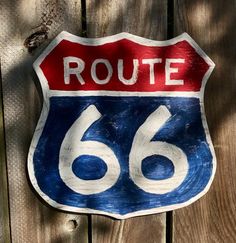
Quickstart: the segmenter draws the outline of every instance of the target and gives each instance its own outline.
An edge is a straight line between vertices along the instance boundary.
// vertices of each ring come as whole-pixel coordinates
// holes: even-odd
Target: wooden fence
[[[2,90],[1,94],[0,141],[0,242],[5,243],[11,242],[16,243],[64,243],[68,242],[119,243],[123,242],[142,243],[162,243],[166,242],[181,243],[236,243],[236,145],[234,141],[236,135],[236,2],[232,0],[91,0],[0,0],[0,45]],[[216,63],[216,67],[207,84],[205,95],[206,114],[218,162],[216,177],[210,190],[205,196],[190,206],[171,212],[122,220],[115,220],[108,217],[92,215],[69,214],[53,209],[41,201],[31,187],[26,172],[26,163],[28,150],[39,115],[42,104],[42,96],[37,77],[32,69],[32,63],[53,38],[63,29],[77,35],[91,37],[101,37],[125,31],[141,36],[158,40],[170,38],[184,32],[188,32],[211,58]]]

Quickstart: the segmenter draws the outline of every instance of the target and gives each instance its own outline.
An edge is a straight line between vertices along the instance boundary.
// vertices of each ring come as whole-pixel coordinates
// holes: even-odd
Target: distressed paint
[[[125,218],[171,210],[188,205],[206,193],[212,181],[215,171],[215,158],[205,118],[203,104],[203,93],[206,82],[213,68],[214,64],[190,37],[186,33],[169,41],[154,41],[124,33],[109,37],[94,39],[87,39],[78,37],[62,32],[49,46],[33,65],[40,79],[44,96],[44,106],[31,146],[28,159],[28,168],[31,181],[37,192],[52,206],[65,210],[76,212],[95,213],[108,215],[118,218]],[[167,58],[176,58],[185,57],[187,70],[179,67],[179,75],[187,80],[183,85],[178,80],[174,80],[178,86],[168,85],[152,85],[152,81],[147,88],[139,80],[131,85],[123,82],[118,85],[114,84],[113,72],[106,72],[111,80],[101,77],[96,80],[93,75],[99,75],[91,71],[91,75],[96,84],[91,84],[91,78],[83,79],[81,74],[77,78],[79,82],[71,84],[65,77],[61,68],[62,57],[72,56],[73,50],[69,48],[65,41],[84,47],[84,53],[75,51],[74,56],[85,55],[90,46],[97,48],[98,58],[103,57],[102,49],[108,43],[119,43],[125,49],[124,41],[128,40],[129,46],[136,45],[152,48],[151,57],[158,55]],[[140,129],[146,132],[138,143],[136,137]],[[85,69],[86,62],[78,61],[79,69]],[[156,68],[154,73],[163,78],[163,72]],[[136,55],[128,49],[124,56]],[[134,160],[140,161],[139,167],[135,168]],[[90,168],[85,166],[85,162],[95,165]],[[156,111],[157,115],[154,121],[150,118]],[[56,64],[59,68],[55,69],[55,56],[59,59]],[[148,147],[139,154],[138,148]],[[115,55],[122,56],[124,52],[117,51]],[[58,45],[62,46],[59,53],[57,49]],[[167,114],[164,120],[163,108]],[[150,159],[149,165],[143,169]],[[79,126],[84,123],[86,128]],[[86,157],[77,157],[84,154]],[[92,51],[88,57],[93,56]],[[98,170],[98,175],[93,171]],[[148,77],[144,75],[142,80]],[[133,151],[136,147],[137,153]],[[142,144],[142,140],[147,142]],[[115,65],[110,66],[114,69]],[[104,159],[95,159],[99,157]]]

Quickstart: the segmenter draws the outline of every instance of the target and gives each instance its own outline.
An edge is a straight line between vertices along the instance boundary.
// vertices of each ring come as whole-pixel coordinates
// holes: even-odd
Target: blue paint
[[[86,155],[82,155],[84,156],[80,156],[74,160],[72,167],[72,171],[73,171],[75,175],[81,179],[86,180],[93,180],[102,178],[105,174],[107,170],[107,165],[100,159],[98,157]]]
[[[157,155],[153,155],[146,158],[142,161],[142,171],[145,177],[149,178],[147,179],[160,180],[170,178],[173,176],[174,172],[174,167],[171,161],[167,158],[163,156]]]
[[[185,202],[196,195],[203,190],[208,183],[212,173],[212,156],[206,138],[205,132],[202,124],[199,100],[198,98],[166,97],[105,97],[52,97],[50,100],[50,109],[46,123],[33,156],[33,160],[36,179],[41,190],[53,200],[61,204],[82,208],[89,208],[123,215],[132,212]],[[114,152],[119,161],[121,168],[120,176],[116,184],[108,190],[101,193],[87,196],[76,193],[66,186],[59,176],[58,168],[59,154],[61,144],[67,131],[84,110],[93,103],[103,116],[97,121],[86,131],[82,140],[92,140],[99,141],[109,146]],[[145,192],[136,186],[129,176],[129,171],[128,158],[134,135],[140,126],[153,111],[157,109],[161,105],[165,105],[173,115],[153,138],[152,141],[164,141],[175,145],[180,148],[186,153],[189,164],[189,170],[186,178],[180,186],[171,192],[162,195],[158,195]],[[173,170],[171,162],[154,156],[156,158],[150,158],[143,161],[142,170],[147,177],[154,179],[162,179],[171,177]],[[83,157],[74,163],[73,169],[77,176],[87,179],[99,178],[105,172],[103,162],[91,159],[91,167],[86,168],[85,164],[88,163],[88,157]],[[101,167],[97,175],[95,175],[93,166],[97,166]],[[154,172],[150,171],[154,168]]]

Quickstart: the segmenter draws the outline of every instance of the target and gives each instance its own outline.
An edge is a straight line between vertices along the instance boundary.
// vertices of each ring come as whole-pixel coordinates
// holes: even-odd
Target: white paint
[[[106,145],[100,142],[94,141],[81,141],[82,138],[87,129],[96,121],[101,117],[101,115],[94,105],[90,105],[87,109],[82,112],[80,116],[73,124],[66,134],[61,146],[60,152],[59,163],[59,172],[62,179],[66,185],[74,191],[81,194],[86,195],[94,194],[102,192],[108,189],[113,186],[116,182],[119,176],[120,172],[120,166],[118,161],[115,155],[111,149]],[[105,174],[102,178],[93,180],[84,180],[78,177],[73,173],[72,168],[73,163],[75,159],[83,155],[88,155],[97,157],[104,161],[107,166],[107,170]]]
[[[112,96],[116,97],[125,96],[125,97],[129,96],[148,97],[154,97],[152,96],[159,97],[193,97],[200,98],[201,94],[200,92],[185,92],[177,91],[179,92],[163,91],[145,92],[131,91],[133,92],[125,91],[118,91],[100,90],[82,91],[84,90],[71,91],[53,90],[49,90],[48,93],[48,97],[57,96],[68,96],[66,97],[75,96]]]
[[[113,68],[109,60],[105,59],[95,59],[92,64],[90,72],[93,80],[96,84],[102,85],[107,84],[111,80],[113,73]],[[63,58],[64,68],[64,80],[65,84],[70,84],[70,76],[75,74],[81,85],[86,84],[81,74],[85,68],[85,61],[80,58],[70,56]],[[124,59],[118,59],[117,64],[118,79],[125,85],[133,85],[137,82],[138,76],[139,67],[139,63],[138,59],[133,59],[133,70],[131,78],[129,79],[124,78]],[[178,68],[171,67],[171,63],[183,63],[186,61],[183,59],[165,59],[165,75],[166,79],[165,84],[168,85],[184,85],[184,80],[178,80],[170,79],[170,75],[173,73],[178,73]],[[150,78],[149,82],[151,85],[155,84],[155,78],[158,82],[158,77],[155,77],[155,71],[154,68],[155,64],[162,63],[162,58],[155,58],[151,59],[142,59],[142,64],[149,65],[149,78]],[[97,75],[97,64],[103,64],[106,68],[108,73],[106,79],[99,79]],[[70,67],[70,63],[76,63],[78,67]]]
[[[110,80],[112,76],[113,71],[112,67],[110,63],[107,59],[95,59],[93,63],[92,62],[91,71],[91,75],[96,84],[103,84],[101,85],[108,83]],[[106,78],[104,79],[100,79],[97,77],[97,73],[96,68],[98,64],[104,64],[106,66],[108,73]]]
[[[209,189],[212,183],[216,170],[216,158],[207,123],[206,121],[204,105],[204,92],[207,81],[215,66],[214,62],[213,62],[199,46],[186,32],[176,37],[169,40],[161,41],[152,40],[130,34],[124,32],[111,36],[99,38],[87,38],[76,36],[65,31],[63,31],[54,39],[36,60],[33,65],[34,68],[39,78],[42,88],[44,100],[43,108],[30,146],[28,157],[28,162],[27,164],[30,180],[37,193],[49,204],[53,207],[69,212],[82,213],[100,214],[122,219],[126,219],[132,217],[157,213],[160,213],[184,207],[190,205],[204,195]],[[187,41],[194,49],[208,64],[209,68],[202,80],[202,84],[200,92],[196,92],[198,98],[199,97],[202,114],[202,120],[206,135],[206,138],[213,156],[213,162],[212,174],[205,188],[198,194],[187,201],[181,203],[155,208],[137,211],[123,215],[115,213],[110,213],[99,210],[95,210],[90,208],[81,208],[60,204],[46,195],[39,186],[36,178],[33,163],[33,156],[47,119],[49,110],[49,97],[54,93],[49,88],[47,80],[40,67],[40,65],[55,47],[63,40],[65,40],[87,46],[99,46],[108,43],[112,43],[123,39],[127,39],[135,43],[147,46],[171,46],[182,41]],[[190,97],[192,92],[177,92],[170,96],[182,96]],[[157,92],[158,95],[165,96],[165,94],[170,95],[170,92]],[[110,95],[110,91],[101,91],[101,95]],[[56,95],[65,95],[65,91],[58,92],[54,91]],[[66,91],[67,96],[74,95],[74,91]],[[116,96],[122,96],[124,93],[116,91]],[[131,92],[125,92],[126,94],[135,95]],[[81,95],[80,91],[77,95]]]
[[[121,82],[126,85],[132,85],[136,83],[138,76],[138,68],[139,64],[138,59],[133,59],[133,71],[132,75],[130,79],[125,79],[124,76],[124,63],[123,59],[118,59],[118,77]]]
[[[70,57],[65,57],[63,58],[64,70],[64,80],[65,84],[70,84],[70,76],[72,75],[76,75],[76,76],[79,81],[81,85],[85,84],[84,80],[81,75],[81,72],[84,70],[85,66],[85,62],[81,59],[76,57],[68,56]],[[76,63],[77,65],[77,67],[70,67],[70,63]]]
[[[142,62],[144,64],[148,64],[149,66],[150,80],[150,84],[155,84],[155,80],[154,69],[154,64],[161,63],[162,61],[162,59],[160,58],[156,58],[152,59],[143,59]]]
[[[151,140],[162,126],[164,125],[171,116],[171,115],[166,106],[161,106],[153,112],[139,128],[135,134],[131,149],[129,156],[129,165],[130,175],[131,179],[135,182],[135,184],[146,192],[157,194],[164,194],[169,192],[175,189],[182,184],[187,174],[188,170],[188,162],[187,158],[185,154],[181,149],[174,145],[169,143],[157,141],[151,141]],[[153,155],[159,155],[163,156],[167,158],[173,163],[174,167],[174,172],[172,177],[166,179],[160,180],[154,180],[146,178],[143,174],[142,169],[142,161],[146,158]]]
[[[67,186],[76,192],[81,194],[88,195],[102,192],[113,186],[116,182],[120,173],[120,165],[113,151],[106,145],[100,142],[94,141],[81,141],[84,134],[91,125],[102,116],[94,105],[90,105],[87,109],[83,111],[79,117],[67,132],[61,146],[59,161],[59,172],[62,179]],[[151,140],[158,131],[171,116],[168,110],[165,106],[161,106],[154,111],[138,129],[134,137],[129,157],[129,164],[130,176],[134,183],[146,192],[158,194],[163,194],[172,191],[180,185],[186,177],[188,169],[188,162],[185,153],[179,148],[174,145],[164,142],[155,141],[151,143]],[[107,172],[101,179],[91,180],[84,180],[80,178],[73,173],[72,166],[75,159],[83,155],[88,155],[98,157],[106,163],[107,167]],[[147,157],[152,156],[153,155],[159,155],[167,157],[174,164],[174,173],[172,177],[164,180],[152,180],[145,177],[142,172],[142,161]]]
[[[165,68],[166,77],[166,81],[165,84],[168,85],[184,85],[184,80],[179,80],[171,79],[170,76],[172,73],[178,73],[178,68],[175,68],[171,67],[171,64],[174,63],[185,63],[185,59],[175,59],[169,58],[171,59],[166,59]]]

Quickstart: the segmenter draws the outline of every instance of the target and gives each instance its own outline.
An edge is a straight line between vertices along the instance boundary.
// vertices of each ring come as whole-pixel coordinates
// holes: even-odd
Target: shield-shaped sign
[[[187,33],[167,41],[155,41],[124,33],[104,38],[90,39],[75,36],[63,31],[52,42],[33,65],[40,80],[44,97],[43,109],[31,145],[28,158],[28,169],[31,182],[42,198],[54,207],[68,211],[109,215],[118,218],[124,218],[161,212],[186,206],[201,197],[208,190],[214,176],[216,165],[215,156],[206,121],[203,103],[204,88],[207,80],[214,67],[213,63]]]

